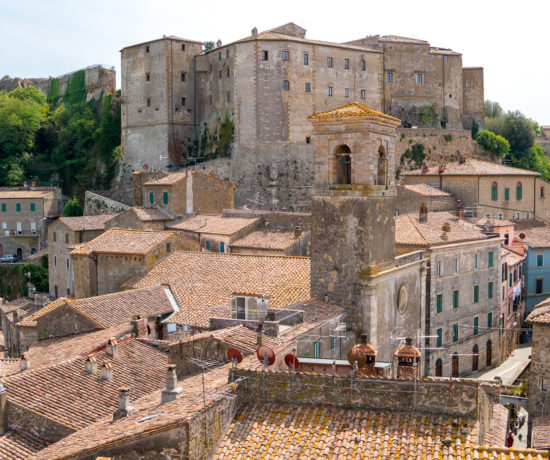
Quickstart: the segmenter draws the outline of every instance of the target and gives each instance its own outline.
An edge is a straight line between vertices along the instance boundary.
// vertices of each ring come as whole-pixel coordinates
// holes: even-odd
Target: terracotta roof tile
[[[265,230],[257,230],[242,238],[231,243],[231,247],[242,248],[248,248],[269,249],[280,250],[282,251],[287,249],[297,241],[293,231],[278,231],[280,232]]]
[[[145,185],[172,185],[180,181],[185,179],[187,176],[187,171],[182,172],[170,173],[165,176],[158,179],[152,179],[146,182]]]
[[[473,159],[466,159],[464,163],[455,162],[447,164],[444,169],[442,176],[483,176],[510,175],[514,176],[518,175],[531,176],[540,176],[540,173],[528,170],[501,165],[495,163]],[[403,171],[402,176],[439,176],[439,164],[428,168],[427,173],[422,173],[422,169],[407,171]]]
[[[525,237],[522,241],[526,242],[531,248],[546,248],[550,247],[550,226],[546,226],[542,227],[534,228],[523,231]]]
[[[49,444],[42,441],[29,434],[19,431],[10,430],[0,436],[0,460],[27,460],[42,449],[46,447]]]
[[[20,360],[13,358],[0,358],[0,377],[3,377],[19,372],[20,368]]]
[[[361,117],[370,116],[380,117],[397,122],[402,122],[399,119],[371,109],[360,103],[355,102],[332,110],[312,114],[308,119],[326,119],[346,117]]]
[[[157,265],[146,275],[133,286],[137,288],[148,288],[157,287],[162,284],[169,284],[176,298],[181,310],[172,317],[172,321],[199,327],[209,327],[209,317],[218,315],[229,308],[228,303],[236,292],[244,292],[253,293],[270,299],[269,308],[282,308],[297,302],[310,299],[310,259],[295,257],[251,256],[229,254],[176,251]]]
[[[507,408],[500,404],[492,404],[493,409],[491,427],[485,434],[484,443],[485,446],[496,447],[501,447],[505,446],[505,442],[508,429],[508,421],[509,413]]]
[[[262,220],[258,218],[244,218],[224,217],[212,215],[196,215],[171,225],[167,228],[174,230],[179,230],[190,231],[200,233],[209,233],[223,235],[230,235],[251,226],[256,225]]]
[[[432,196],[430,197],[439,196],[453,196],[452,194],[439,189],[428,184],[406,184],[398,186],[424,196]]]
[[[537,324],[550,324],[550,299],[546,299],[534,306],[534,310],[530,313],[526,319],[526,321]]]
[[[475,224],[482,227],[489,226],[495,227],[514,226],[515,224],[514,222],[502,219],[502,220],[499,219],[495,219],[491,217],[484,217],[474,222],[476,223]]]
[[[550,416],[540,416],[534,418],[533,423],[532,443],[532,447],[536,449],[550,449]]]
[[[17,323],[18,326],[31,327],[36,327],[36,320],[37,318],[46,314],[54,310],[60,306],[65,304],[69,300],[64,297],[60,297],[47,305],[41,309],[30,315],[25,318]]]
[[[140,221],[167,221],[174,219],[168,215],[164,212],[155,207],[134,207],[124,212],[133,212],[137,217]]]
[[[117,214],[108,215],[110,214],[99,214],[101,215],[90,216],[68,217],[60,217],[59,221],[65,224],[69,228],[74,231],[87,230],[105,230],[105,223],[112,219]]]
[[[53,199],[54,191],[45,190],[41,191],[37,190],[0,190],[0,199],[12,199],[16,198],[25,199],[43,199],[51,196]]]

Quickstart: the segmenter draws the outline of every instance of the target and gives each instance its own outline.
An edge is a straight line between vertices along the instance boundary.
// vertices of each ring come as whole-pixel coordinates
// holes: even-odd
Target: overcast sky
[[[0,0],[0,76],[39,77],[57,76],[86,66],[99,63],[113,66],[120,73],[120,48],[170,34],[201,41],[221,39],[224,44],[249,35],[254,25],[261,31],[292,21],[307,29],[307,38],[341,42],[376,34],[393,34],[428,40],[432,46],[445,47],[463,53],[463,66],[482,66],[485,70],[485,99],[498,100],[505,110],[518,110],[542,124],[550,125],[549,89],[548,28],[550,0],[517,1],[503,0],[415,0],[372,1],[368,0],[315,1],[305,0],[233,0],[152,0],[30,0],[24,1]]]

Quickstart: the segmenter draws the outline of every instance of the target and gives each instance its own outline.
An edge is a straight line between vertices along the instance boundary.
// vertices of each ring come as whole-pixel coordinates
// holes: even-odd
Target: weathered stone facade
[[[550,402],[549,384],[550,380],[550,356],[548,352],[550,348],[550,324],[544,322],[534,322],[533,326],[532,343],[531,366],[529,381],[529,412],[530,416],[540,416],[547,413]]]

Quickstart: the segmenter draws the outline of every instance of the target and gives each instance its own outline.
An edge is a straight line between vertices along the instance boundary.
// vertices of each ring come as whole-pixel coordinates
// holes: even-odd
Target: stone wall
[[[529,376],[529,412],[530,416],[540,416],[547,413],[550,408],[550,355],[548,351],[550,348],[550,325],[545,324],[533,323],[532,346],[531,368]]]
[[[54,442],[59,440],[73,433],[74,430],[52,421],[47,418],[23,408],[11,402],[8,394],[8,400],[6,409],[7,413],[7,425],[29,431],[42,439]]]
[[[90,191],[86,191],[85,194],[84,215],[114,214],[119,213],[130,208],[130,206],[124,204]]]
[[[98,324],[77,311],[68,305],[64,305],[38,318],[37,323],[38,340],[41,340],[53,337],[59,337],[91,331],[101,328]]]
[[[484,108],[484,69],[481,67],[467,67],[463,69],[462,85],[463,83],[463,124],[465,129],[471,129],[474,120],[481,129],[485,126],[484,119],[485,115]]]
[[[407,213],[418,213],[422,202],[426,202],[428,206],[428,211],[443,211],[456,212],[456,203],[454,197],[451,195],[441,195],[427,196],[408,189],[401,185],[397,187],[397,200],[396,207],[399,215]]]

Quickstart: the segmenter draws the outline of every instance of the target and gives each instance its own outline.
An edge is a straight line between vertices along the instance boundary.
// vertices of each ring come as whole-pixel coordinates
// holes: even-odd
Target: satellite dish
[[[260,362],[263,364],[265,363],[265,358],[267,358],[267,365],[272,365],[275,361],[275,353],[270,347],[263,345],[257,349],[257,356]]]
[[[229,348],[227,351],[227,355],[229,359],[229,360],[233,361],[233,359],[236,359],[237,363],[241,363],[243,358],[241,352],[238,350],[234,348]]]
[[[357,367],[360,368],[364,367],[366,364],[366,357],[364,353],[360,350],[358,348],[354,347],[349,351],[347,355],[348,361],[353,368],[355,364],[357,361]]]
[[[525,235],[524,233],[520,233],[519,236],[519,238],[523,240],[524,238],[525,240]]]
[[[296,369],[299,365],[300,364],[298,358],[294,355],[291,353],[289,353],[285,355],[284,360],[286,365],[290,368]]]

